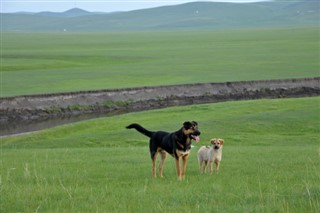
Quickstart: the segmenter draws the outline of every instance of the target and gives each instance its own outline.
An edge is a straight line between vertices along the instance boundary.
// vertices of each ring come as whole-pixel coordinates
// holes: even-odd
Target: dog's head
[[[214,138],[210,140],[210,141],[213,146],[213,148],[217,150],[223,147],[224,141],[224,139],[218,139]]]
[[[195,140],[196,142],[200,142],[200,138],[199,135],[201,134],[199,130],[198,129],[198,123],[195,121],[187,121],[183,123],[183,127],[184,133],[186,136],[187,134],[189,138]]]

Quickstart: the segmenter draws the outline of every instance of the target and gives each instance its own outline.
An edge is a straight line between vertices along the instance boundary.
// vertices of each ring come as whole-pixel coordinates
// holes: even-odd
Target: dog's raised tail
[[[137,130],[139,132],[147,136],[147,137],[151,137],[153,132],[150,131],[144,128],[140,125],[135,123],[129,125],[125,128],[129,129],[133,129],[133,128]]]

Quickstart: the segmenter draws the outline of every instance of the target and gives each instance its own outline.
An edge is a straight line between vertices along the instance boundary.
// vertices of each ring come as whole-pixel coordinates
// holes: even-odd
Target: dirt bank
[[[223,101],[268,98],[281,98],[311,96],[319,96],[320,92],[319,82],[320,78],[306,78],[302,79],[292,79],[259,81],[251,81],[197,84],[193,84],[153,87],[147,87],[109,90],[89,91],[69,93],[9,97],[0,99],[0,112],[1,122],[7,122],[21,120],[40,120],[55,117],[71,116],[80,114],[93,113],[105,113],[116,114],[125,112],[138,111],[172,106],[219,102]]]

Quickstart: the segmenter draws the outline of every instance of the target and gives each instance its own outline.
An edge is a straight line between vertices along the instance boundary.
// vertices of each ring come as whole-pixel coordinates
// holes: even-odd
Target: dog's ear
[[[215,144],[213,143],[218,139],[214,138],[210,140],[211,144]]]
[[[188,121],[186,121],[183,123],[183,127],[187,130],[191,128],[192,127],[192,123]]]
[[[223,145],[224,143],[224,139],[219,139],[220,144]]]

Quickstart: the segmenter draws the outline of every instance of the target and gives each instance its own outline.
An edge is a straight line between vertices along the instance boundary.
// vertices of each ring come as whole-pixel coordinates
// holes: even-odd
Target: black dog
[[[187,161],[191,147],[192,140],[200,141],[200,133],[197,122],[193,121],[191,122],[187,121],[183,123],[183,127],[177,131],[172,133],[161,131],[157,131],[155,132],[147,130],[138,124],[131,124],[125,128],[130,129],[134,128],[134,129],[150,138],[150,142],[149,147],[152,160],[152,173],[153,177],[156,177],[156,159],[159,152],[161,156],[161,161],[159,171],[161,177],[163,177],[163,168],[166,158],[166,152],[170,154],[174,157],[176,161],[176,165],[177,173],[179,179],[183,179],[185,174],[186,169]],[[180,170],[180,157],[183,161],[182,170]]]

